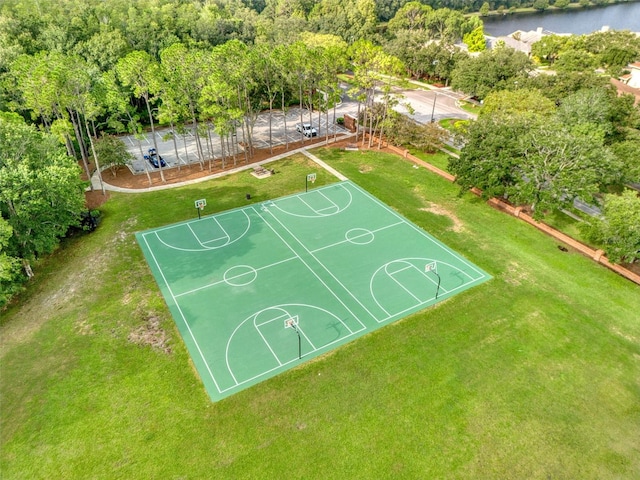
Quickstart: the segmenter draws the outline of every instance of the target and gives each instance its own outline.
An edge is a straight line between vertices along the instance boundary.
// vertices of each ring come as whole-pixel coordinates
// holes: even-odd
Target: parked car
[[[308,123],[300,123],[296,124],[296,130],[304,135],[309,138],[315,136],[317,136],[317,131],[315,127]]]
[[[163,158],[157,153],[155,148],[150,148],[148,151],[148,155],[144,155],[144,159],[148,161],[155,168],[159,168],[160,164],[163,168],[168,166],[167,165]]]

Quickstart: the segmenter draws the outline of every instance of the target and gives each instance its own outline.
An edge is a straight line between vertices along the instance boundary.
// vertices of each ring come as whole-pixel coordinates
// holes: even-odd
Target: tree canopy
[[[0,113],[0,212],[12,230],[6,246],[6,254],[21,259],[30,274],[29,262],[38,256],[51,253],[70,226],[79,225],[80,215],[84,208],[84,183],[80,178],[80,171],[75,160],[67,155],[64,149],[60,148],[56,139],[50,135],[44,134],[27,124],[16,114]]]
[[[517,90],[491,94],[487,99],[488,109],[468,126],[465,145],[459,158],[450,160],[449,167],[463,191],[473,187],[481,188],[485,197],[503,197],[519,205],[528,205],[538,219],[548,212],[570,206],[575,198],[596,204],[596,195],[607,186],[620,183],[623,166],[606,141],[607,129],[602,122],[583,118],[584,103],[597,97],[599,91],[581,91],[568,98],[566,104],[558,108],[537,92],[528,90]],[[605,117],[607,110],[601,104]]]

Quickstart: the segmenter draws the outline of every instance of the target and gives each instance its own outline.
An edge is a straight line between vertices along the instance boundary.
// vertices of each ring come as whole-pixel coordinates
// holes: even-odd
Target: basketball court
[[[303,363],[372,331],[488,280],[490,276],[410,222],[353,183],[345,181],[302,193],[211,215],[201,211],[201,218],[138,233],[137,238],[209,395],[215,402]]]

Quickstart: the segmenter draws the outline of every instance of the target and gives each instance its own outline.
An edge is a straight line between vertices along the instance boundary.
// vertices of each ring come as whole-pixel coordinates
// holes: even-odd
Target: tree
[[[151,104],[155,95],[159,92],[161,83],[161,73],[159,65],[152,59],[150,55],[142,51],[134,51],[119,60],[116,66],[116,73],[121,83],[125,86],[131,88],[133,95],[137,98],[143,98],[146,106],[151,128],[153,142],[155,150],[159,152],[155,133],[155,124],[151,108]],[[158,162],[162,182],[165,182],[165,180],[161,162]]]
[[[393,33],[402,30],[407,30],[413,32],[424,30],[426,26],[427,16],[433,9],[429,6],[416,1],[412,1],[407,3],[398,10],[393,18],[389,21],[388,26],[389,32]]]
[[[640,131],[636,130],[630,134],[626,140],[612,144],[611,149],[621,165],[621,183],[640,183],[640,159],[637,154],[640,149]]]
[[[479,10],[480,16],[484,17],[487,16],[490,10],[490,6],[488,2],[484,2]]]
[[[127,150],[126,146],[119,138],[112,135],[104,135],[95,142],[95,150],[100,163],[102,166],[111,170],[113,176],[115,177],[118,167],[127,165],[135,157]]]
[[[482,99],[490,92],[496,90],[501,90],[514,85],[514,82],[526,82],[529,73],[533,68],[533,63],[524,53],[516,51],[508,47],[500,47],[492,50],[485,51],[476,57],[471,57],[461,60],[456,66],[451,75],[452,79],[451,85],[454,89],[463,91],[469,95]]]
[[[531,206],[535,218],[541,218],[546,212],[571,205],[575,197],[587,201],[593,201],[595,195],[618,174],[620,167],[610,150],[603,145],[603,133],[586,128],[573,129],[564,125],[552,116],[531,114],[526,116],[497,112],[493,114],[482,115],[469,126],[464,147],[459,158],[450,160],[449,168],[464,191],[472,187],[481,188],[485,197],[504,197],[517,204]]]
[[[518,182],[506,192],[514,202],[531,206],[535,218],[541,218],[546,212],[571,206],[576,198],[592,203],[603,185],[609,184],[619,169],[612,154],[603,144],[603,136],[589,129],[579,130],[566,128],[563,124],[547,119],[532,126],[520,139],[519,145],[522,155],[516,170]]]
[[[22,260],[25,272],[29,277],[33,275],[30,264],[33,259],[53,251],[59,240],[67,231],[70,226],[78,225],[81,213],[84,209],[84,192],[85,184],[80,179],[80,170],[75,160],[66,155],[53,136],[40,132],[32,126],[27,125],[17,114],[0,113],[0,212],[12,228],[13,234],[8,241],[7,254]]]
[[[556,107],[554,103],[543,95],[539,90],[530,89],[526,89],[509,90],[505,90],[488,94],[484,101],[480,115],[492,115],[498,113],[509,116],[512,115],[529,115],[550,116],[556,111]]]
[[[13,234],[13,230],[10,224],[0,215],[0,312],[15,293],[19,291],[21,285],[24,279],[20,273],[20,259],[7,254],[6,249]]]
[[[631,190],[625,190],[621,195],[609,194],[605,195],[604,200],[603,217],[592,221],[584,229],[589,239],[602,245],[609,260],[615,263],[632,263],[640,260],[640,199],[637,193]]]
[[[208,71],[210,63],[208,56],[203,50],[189,49],[180,43],[175,43],[160,52],[162,73],[164,81],[160,90],[161,96],[166,102],[176,106],[176,110],[187,114],[192,123],[192,131],[194,135],[199,162],[203,165],[205,157],[198,126],[198,104]]]
[[[549,0],[534,0],[533,4],[532,5],[533,8],[539,11],[543,11],[549,8]]]
[[[569,37],[557,35],[546,35],[532,45],[531,50],[532,55],[539,59],[543,59],[552,64],[558,57],[560,53],[566,47]]]
[[[595,56],[583,50],[568,50],[561,53],[561,54],[554,64],[554,68],[558,71],[567,72],[582,72],[586,70],[593,69],[596,67],[597,60]]]
[[[483,31],[483,27],[478,27],[471,32],[464,35],[463,40],[467,46],[469,52],[480,52],[486,50],[486,42]]]
[[[601,130],[608,138],[615,133],[615,127],[612,121],[613,109],[613,93],[606,89],[590,88],[592,89],[583,89],[564,98],[557,112],[557,116],[562,123],[570,127],[588,124],[592,126],[592,128]]]
[[[513,121],[517,116],[497,113],[493,115],[484,115],[468,125],[464,135],[465,146],[461,150],[459,158],[450,157],[448,170],[457,177],[455,181],[461,186],[461,193],[475,187],[481,189],[483,198],[502,197],[506,196],[508,190],[518,181],[516,169],[521,157],[521,150],[517,139],[524,135],[530,126],[528,121]]]

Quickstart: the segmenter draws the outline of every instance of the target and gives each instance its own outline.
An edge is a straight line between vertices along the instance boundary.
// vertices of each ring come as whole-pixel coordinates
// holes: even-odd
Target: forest
[[[350,73],[350,94],[361,103],[360,125],[399,144],[427,144],[431,130],[411,127],[392,108],[402,99],[390,79],[408,77],[446,84],[485,104],[477,121],[455,126],[465,148],[450,167],[463,190],[479,186],[487,196],[500,196],[531,207],[538,218],[577,199],[604,204],[605,218],[593,222],[591,236],[605,246],[614,261],[634,262],[638,257],[640,234],[629,227],[631,219],[640,219],[637,197],[626,195],[624,184],[640,180],[640,167],[634,153],[640,148],[640,113],[631,96],[618,97],[607,79],[624,74],[627,64],[640,59],[640,39],[627,31],[567,37],[551,36],[534,45],[532,58],[502,45],[485,51],[481,17],[463,13],[481,10],[480,2],[422,2],[358,0],[168,1],[6,0],[0,10],[0,280],[0,309],[33,273],[32,261],[52,252],[69,229],[82,223],[84,182],[96,168],[116,166],[128,160],[113,138],[120,133],[136,134],[161,124],[194,132],[200,160],[205,158],[212,130],[220,137],[224,153],[231,154],[239,137],[252,153],[252,128],[259,112],[285,111],[292,104],[326,113],[340,94],[339,73]],[[491,8],[531,5],[524,2],[496,2]],[[554,71],[554,75],[537,74],[540,67]]]

